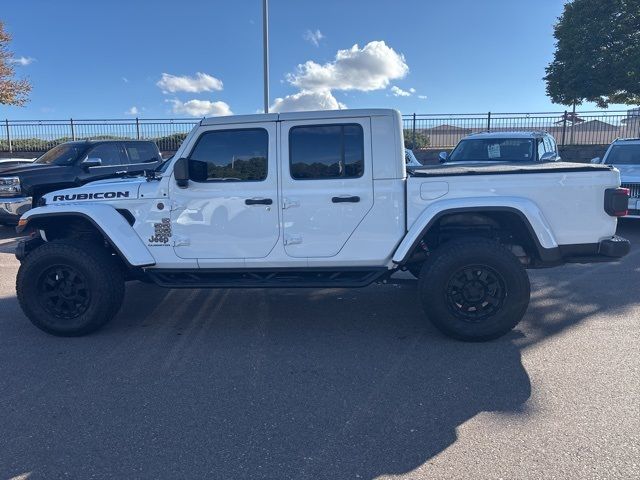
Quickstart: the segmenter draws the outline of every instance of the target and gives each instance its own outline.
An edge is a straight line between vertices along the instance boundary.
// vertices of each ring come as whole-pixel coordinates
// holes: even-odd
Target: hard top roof
[[[381,116],[389,116],[400,115],[398,111],[393,109],[344,109],[342,110],[334,110],[312,111],[277,113],[243,115],[239,115],[212,117],[202,119],[201,125],[252,123],[281,121],[314,120],[333,119],[358,117]]]

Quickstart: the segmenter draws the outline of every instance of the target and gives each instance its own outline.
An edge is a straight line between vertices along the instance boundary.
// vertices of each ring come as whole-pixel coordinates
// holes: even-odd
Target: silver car
[[[633,139],[617,139],[610,145],[602,159],[598,157],[591,160],[591,163],[598,163],[612,165],[616,167],[620,172],[621,180],[621,186],[630,190],[629,207],[628,217],[636,218],[640,218],[640,138]]]

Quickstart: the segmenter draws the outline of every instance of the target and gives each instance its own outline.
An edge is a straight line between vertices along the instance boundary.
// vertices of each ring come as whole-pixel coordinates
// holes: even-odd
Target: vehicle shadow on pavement
[[[446,339],[427,323],[416,299],[415,284],[378,285],[358,290],[166,290],[137,282],[128,285],[125,305],[117,318],[97,334],[77,339],[51,338],[27,324],[14,298],[0,298],[2,317],[0,348],[4,359],[0,379],[0,477],[7,478],[31,471],[30,480],[65,476],[72,478],[271,478],[278,479],[355,478],[372,479],[382,475],[407,473],[428,463],[457,440],[457,429],[481,411],[518,415],[526,413],[532,387],[521,359],[523,349],[556,335],[598,313],[617,314],[631,305],[633,283],[623,278],[636,274],[640,257],[634,248],[627,263],[569,267],[531,272],[533,296],[526,318],[516,331],[490,343],[470,344]],[[599,282],[615,281],[616,289],[607,290],[592,284],[595,272]],[[631,225],[632,234],[640,237],[640,229]]]

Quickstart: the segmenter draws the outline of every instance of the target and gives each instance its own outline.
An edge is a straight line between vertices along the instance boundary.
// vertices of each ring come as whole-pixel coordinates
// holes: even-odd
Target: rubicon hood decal
[[[130,191],[108,191],[106,192],[75,193],[73,194],[59,194],[53,195],[52,202],[60,201],[92,200],[112,199],[121,198],[130,198]]]

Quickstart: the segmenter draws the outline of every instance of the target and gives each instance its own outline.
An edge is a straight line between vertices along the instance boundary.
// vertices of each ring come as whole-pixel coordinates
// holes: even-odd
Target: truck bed
[[[605,171],[612,170],[613,167],[607,165],[564,162],[548,162],[544,163],[536,162],[524,162],[520,163],[510,162],[511,163],[470,164],[456,165],[450,164],[426,166],[409,170],[409,174],[416,177],[434,177],[468,175],[489,175],[512,174],[543,173],[582,172]]]

